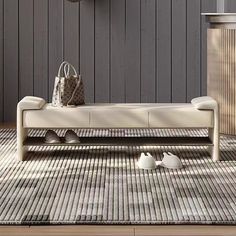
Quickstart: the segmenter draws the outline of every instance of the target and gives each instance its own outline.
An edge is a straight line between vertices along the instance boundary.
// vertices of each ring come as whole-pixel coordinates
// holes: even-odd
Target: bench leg
[[[27,136],[28,132],[28,130],[22,127],[17,127],[17,156],[19,161],[24,161],[26,155],[27,149],[28,148],[23,145],[24,141]]]
[[[211,140],[213,144],[213,146],[209,146],[208,149],[209,152],[213,160],[214,161],[218,161],[220,160],[219,143],[219,134],[217,128],[208,128],[208,135]]]

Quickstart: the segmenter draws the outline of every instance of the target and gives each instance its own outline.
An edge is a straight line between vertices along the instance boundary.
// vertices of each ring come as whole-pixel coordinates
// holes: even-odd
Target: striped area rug
[[[221,154],[223,161],[214,163],[204,147],[140,147],[136,146],[126,147],[53,147],[31,147],[27,161],[19,163],[16,159],[16,131],[12,129],[1,129],[0,134],[0,224],[236,224],[236,138],[221,136]],[[179,155],[185,167],[180,170],[171,170],[160,168],[150,171],[138,170],[136,163],[141,151],[149,151],[157,160],[161,160],[163,151],[170,151]],[[177,132],[169,130],[164,131],[152,130],[92,130],[77,130],[80,136],[100,135],[115,136],[164,135],[168,134],[188,136],[196,136],[204,134],[205,130],[181,131]],[[44,135],[45,131],[35,131],[30,134]]]

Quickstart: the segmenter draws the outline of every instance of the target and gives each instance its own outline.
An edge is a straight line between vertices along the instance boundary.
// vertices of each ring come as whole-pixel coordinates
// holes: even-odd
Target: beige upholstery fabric
[[[44,106],[46,102],[44,99],[37,97],[30,96],[26,96],[18,103],[17,108],[17,148],[18,158],[19,160],[23,160],[25,152],[27,151],[27,149],[23,144],[24,141],[27,136],[27,129],[23,127],[23,112],[29,109],[30,111],[40,109]]]
[[[192,99],[191,103],[198,109],[203,110],[213,110],[214,112],[214,127],[212,128],[209,127],[208,129],[209,137],[214,145],[211,147],[209,147],[209,150],[212,156],[214,161],[216,161],[220,160],[219,145],[220,140],[219,139],[219,110],[218,103],[212,98],[208,96],[202,96],[204,97],[200,97]]]
[[[89,127],[89,121],[90,119],[89,112],[83,109],[78,109],[81,107],[72,108],[54,107],[48,104],[46,104],[41,110],[37,110],[31,111],[28,110],[24,111],[23,116],[23,126],[29,128],[66,128],[85,127]]]
[[[165,105],[161,105],[156,109],[151,109],[149,112],[149,127],[166,128],[202,128],[213,127],[213,112],[211,111],[201,111],[195,108],[193,105],[189,104],[167,104]]]
[[[206,110],[214,110],[218,108],[218,105],[216,101],[212,98],[208,96],[202,96],[204,97],[200,97],[192,99],[191,102],[197,109]]]
[[[41,109],[46,103],[46,101],[42,98],[30,96],[28,96],[24,97],[18,104],[18,107],[22,110],[28,110]]]
[[[71,128],[81,127],[94,128],[145,128],[149,127],[166,128],[172,128],[205,127],[213,127],[213,111],[201,111],[197,109],[191,104],[89,104],[73,108],[68,108],[66,107],[62,108],[54,107],[47,103],[41,110],[27,110],[23,112],[23,126],[26,128]]]

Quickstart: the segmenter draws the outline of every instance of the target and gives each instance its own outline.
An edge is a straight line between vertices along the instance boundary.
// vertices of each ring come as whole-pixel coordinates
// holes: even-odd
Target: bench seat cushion
[[[63,108],[53,107],[49,104],[44,105],[43,109],[37,110],[27,110],[23,111],[23,126],[26,128],[149,128],[198,128],[196,127],[202,128],[213,127],[213,110],[199,110],[191,104],[177,104],[173,103],[169,104],[162,103],[142,104],[103,104],[95,103],[97,104],[88,104],[73,108]]]

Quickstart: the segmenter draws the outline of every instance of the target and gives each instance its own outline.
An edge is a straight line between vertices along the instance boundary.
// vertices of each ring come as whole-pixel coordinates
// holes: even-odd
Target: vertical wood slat
[[[110,0],[100,0],[95,2],[95,102],[109,102],[110,98],[110,41]]]
[[[172,100],[176,102],[186,102],[186,65],[186,0],[173,0],[172,3]]]
[[[111,55],[111,82],[110,93],[111,99],[110,97],[111,102],[125,102],[125,80],[124,82],[125,74],[125,46],[125,0],[110,0],[111,6],[111,47],[110,51]]]
[[[53,89],[55,77],[55,75],[57,75],[60,64],[63,60],[63,16],[64,18],[63,9],[63,0],[48,0],[49,2],[49,75],[48,82],[49,102],[51,99],[51,97]]]
[[[218,85],[216,85],[217,79],[216,81],[217,77],[216,75],[214,83],[215,85],[214,87],[219,89],[217,90],[221,91],[222,100],[220,97],[216,90],[218,99],[219,109],[220,107],[221,119],[220,130],[226,128],[224,127],[225,121],[224,110],[225,106],[222,107],[224,96],[224,84],[222,80],[218,80],[220,81],[220,86]],[[225,48],[224,35],[224,30],[222,30],[221,32],[219,28],[220,40],[221,40],[220,43],[221,43],[220,46],[221,61],[223,62],[224,60],[224,52]],[[222,70],[219,75],[222,77],[224,76],[223,74],[225,70],[225,64],[223,63],[221,63],[222,65]],[[213,32],[217,33],[215,32],[217,31],[212,31],[212,39],[214,36]],[[211,74],[211,69],[210,71],[207,67],[208,71],[208,77],[210,72]],[[216,52],[215,59],[216,61],[217,59],[217,54]],[[208,89],[212,88],[210,87],[212,86],[208,86]],[[210,84],[210,80],[209,82],[207,81],[208,84]],[[209,46],[208,44],[207,46]],[[210,57],[210,55],[208,56]],[[210,58],[208,59],[210,60]],[[223,97],[222,95],[223,93]]]
[[[207,25],[205,21],[205,19],[202,15],[201,20],[201,94],[202,96],[207,94]],[[215,0],[201,0],[201,11],[202,13],[209,12],[216,12],[216,8],[217,8]]]
[[[29,95],[33,95],[33,82],[34,66],[33,57],[34,41],[33,37],[34,19],[33,12],[34,14],[34,2],[31,0],[20,0],[19,3],[19,99],[21,99],[25,96]]]
[[[16,107],[18,99],[18,75],[19,77],[18,68],[18,0],[8,0],[4,2],[4,121],[9,122],[15,121],[16,117]]]
[[[87,0],[85,1],[81,1],[80,6],[80,67],[81,73],[84,79],[85,89],[85,94],[86,102],[94,102],[94,0]]]
[[[222,56],[223,70],[221,74],[223,79],[221,82],[222,82],[220,89],[221,93],[221,99],[219,95],[219,99],[222,101],[220,103],[220,111],[222,119],[222,127],[221,131],[226,130],[226,114],[227,116],[226,107],[226,87],[225,78],[227,70],[227,64],[226,59],[227,61],[225,50],[226,52],[226,43],[225,39],[226,35],[226,31],[224,28],[223,30],[219,32],[222,33],[222,40],[223,48],[221,49],[222,51]],[[217,83],[216,79],[215,82],[216,83]],[[208,86],[209,88],[209,83]],[[213,85],[214,87],[214,84]]]
[[[3,49],[4,32],[4,27],[3,23],[4,21],[3,17],[4,9],[4,1],[2,0],[0,0],[0,122],[3,122],[3,118],[4,110],[3,112],[4,107],[3,100],[3,94],[4,88],[3,90],[4,83],[3,83],[4,73],[3,66],[4,68],[4,63],[3,56],[4,56],[3,52],[4,48]]]
[[[222,110],[221,114],[223,123],[222,122],[223,126],[222,125],[223,130],[222,131],[227,129],[227,121],[226,123],[227,117],[226,118],[227,114],[226,106],[227,108],[226,99],[226,86],[227,84],[225,82],[227,74],[227,59],[226,54],[227,46],[226,42],[227,43],[225,39],[227,31],[228,30],[224,29],[223,30],[219,32],[221,33],[221,32],[223,33],[222,37],[223,45],[222,51],[223,59],[222,57],[223,61],[222,60],[223,65],[222,78],[223,78],[222,83],[220,88],[221,94],[221,104],[220,109]],[[220,100],[220,95],[219,98]],[[217,82],[216,80],[215,82]],[[209,85],[208,86],[209,88]]]
[[[232,30],[229,31],[230,35],[229,52],[230,57],[229,59],[230,61],[229,76],[228,80],[229,78],[228,90],[229,88],[230,93],[228,93],[229,104],[230,122],[229,126],[229,130],[234,130],[234,111],[233,107],[234,107],[233,99],[235,96],[230,95],[233,93],[230,91],[234,91],[234,89],[232,81],[234,78],[234,63],[235,65],[234,56],[234,31]]]
[[[192,98],[200,96],[201,85],[200,81],[201,79],[201,73],[200,75],[201,67],[200,60],[201,52],[200,23],[201,11],[201,7],[200,2],[201,1],[197,0],[186,1],[187,5],[187,59],[187,67],[186,65],[187,71],[187,102],[190,102]]]
[[[64,50],[64,60],[65,60],[71,63],[75,66],[75,67],[78,72],[79,66],[79,3],[77,2],[75,3],[64,0],[64,17],[63,15],[64,21],[64,32],[63,30],[64,38],[63,46]]]
[[[225,37],[226,49],[225,51],[226,55],[226,67],[225,84],[226,82],[225,91],[226,109],[226,120],[228,120],[229,122],[226,122],[226,132],[228,133],[229,131],[230,118],[229,107],[229,92],[230,90],[228,89],[229,85],[230,71],[230,56],[229,51],[230,37],[230,30],[226,30],[226,39]]]
[[[232,88],[235,92],[236,90],[236,66],[234,62],[233,67],[234,72],[233,75],[233,86]],[[233,55],[233,59],[236,63],[236,30],[234,30],[234,48]],[[234,117],[233,121],[234,127],[234,131],[233,131],[236,135],[236,109],[234,109],[232,113],[232,114]],[[236,106],[236,97],[235,95],[233,99],[232,97],[233,101],[232,108],[235,108]]]
[[[156,57],[157,59],[156,64],[157,76],[156,80],[157,80],[156,84],[157,84],[156,90],[157,96],[157,102],[171,102],[172,98],[171,91],[172,87],[171,82],[172,67],[171,58],[171,47],[172,49],[171,42],[172,42],[171,37],[171,33],[172,25],[171,18],[172,0],[158,0],[156,8],[156,21],[157,19],[156,26],[157,38]]]
[[[220,89],[222,98],[221,100],[219,96],[218,96],[220,100],[218,100],[220,109],[221,118],[220,131],[225,130],[226,126],[225,128],[226,121],[225,123],[225,106],[222,105],[225,103],[225,84],[222,79],[221,81],[221,85],[219,89]],[[224,41],[225,34],[225,30],[224,28],[221,32],[219,29],[219,33],[222,33],[221,39],[222,41],[222,46],[221,50],[222,56],[222,62],[225,62],[225,39]],[[222,70],[221,77],[224,78],[224,72],[226,69],[226,64],[224,63],[222,63]],[[213,84],[216,84],[217,82],[216,78]],[[214,39],[214,32],[213,30],[213,36],[212,36]],[[216,55],[216,61],[217,59],[217,53]],[[210,96],[214,96],[213,94]],[[208,72],[209,74],[209,69]],[[209,85],[209,83],[207,84]],[[207,86],[209,87],[211,86]],[[216,90],[215,92],[217,92]]]
[[[231,133],[235,134],[235,106],[234,102],[235,96],[235,88],[234,84],[235,76],[235,68],[234,66],[236,62],[235,59],[234,55],[235,53],[235,37],[234,39],[235,30],[228,30],[229,37],[228,48],[228,53],[229,67],[228,80],[228,84],[227,88],[229,92],[227,93],[228,97],[228,112],[229,116],[228,119],[230,120],[228,128],[229,133]]]
[[[125,92],[126,102],[140,102],[140,0],[127,0],[126,3],[126,34],[125,53],[126,51],[125,60]]]
[[[221,107],[222,110],[223,108],[223,113],[222,113],[224,118],[223,119],[224,123],[223,126],[226,133],[227,131],[227,77],[228,73],[227,68],[228,70],[227,53],[227,43],[228,43],[225,39],[227,36],[227,31],[225,28],[223,31],[223,35],[222,39],[224,44],[223,53],[223,63],[224,67],[222,73],[222,78],[223,78],[222,82],[222,86],[223,90],[222,93],[223,103]]]
[[[232,88],[235,92],[236,90],[236,67],[235,63],[232,66],[234,71],[233,76],[233,81],[232,79],[233,83],[232,81],[233,84],[233,88]],[[233,57],[235,62],[236,62],[236,30],[233,32],[234,36],[234,46]],[[233,131],[236,135],[236,109],[235,109],[234,110],[232,114],[233,114],[234,118],[233,121],[234,127],[234,131]],[[233,99],[233,107],[235,108],[236,107],[236,96],[235,96],[231,99]]]
[[[232,54],[231,67],[230,89],[231,90],[235,91],[235,61],[235,31],[231,31],[231,40]],[[232,104],[230,108],[231,118],[231,130],[235,133],[236,126],[235,121],[235,108],[234,110],[235,104],[235,96],[230,96],[230,103]]]
[[[37,96],[42,97],[47,100],[48,100],[48,94],[49,96],[48,89],[48,72],[49,68],[48,63],[48,27],[48,5],[50,0],[34,0],[34,95]]]
[[[155,20],[156,20],[155,15],[156,11],[155,6],[156,8],[156,0],[141,0],[141,29],[140,36],[141,44],[140,42],[141,50],[141,58],[140,56],[141,63],[140,67],[141,71],[141,102],[155,102],[156,98],[156,88],[155,90],[156,82],[156,52],[155,54],[156,46],[156,32],[155,25],[156,27]]]

